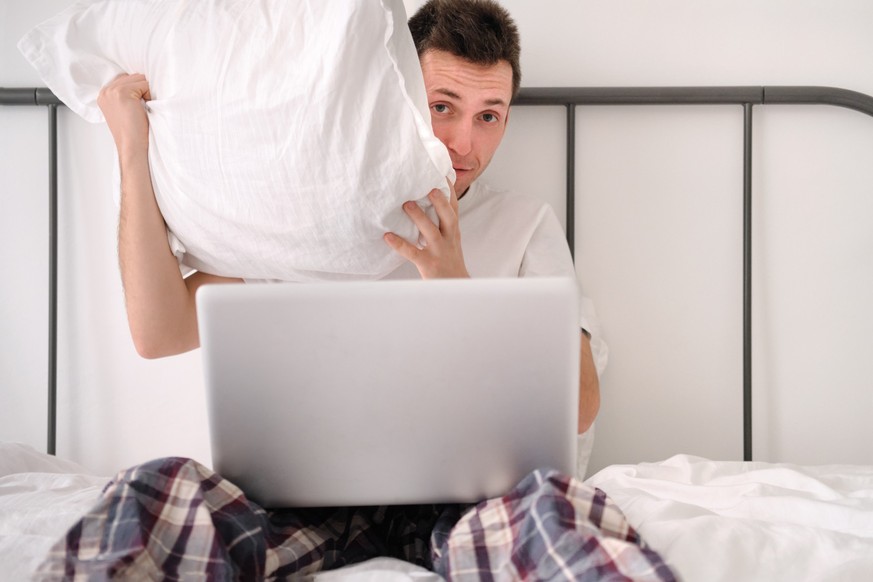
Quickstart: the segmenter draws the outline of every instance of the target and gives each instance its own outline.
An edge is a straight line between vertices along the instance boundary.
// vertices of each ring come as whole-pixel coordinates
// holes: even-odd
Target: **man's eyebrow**
[[[460,100],[462,98],[458,94],[448,89],[443,88],[439,88],[434,90],[435,93],[439,93],[447,96],[454,99]]]
[[[453,99],[461,100],[461,96],[449,89],[443,88],[438,88],[433,90],[434,94],[435,93],[441,94]],[[485,104],[489,106],[506,105],[506,101],[500,98],[494,98],[485,100]]]

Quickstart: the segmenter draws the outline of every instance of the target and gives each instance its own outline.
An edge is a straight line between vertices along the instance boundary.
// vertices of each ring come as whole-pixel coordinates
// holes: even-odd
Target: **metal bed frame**
[[[664,87],[522,88],[512,104],[523,106],[562,106],[566,108],[566,233],[571,252],[575,252],[575,162],[576,108],[580,106],[609,105],[733,105],[742,106],[744,116],[743,179],[743,461],[752,461],[752,157],[753,106],[764,104],[823,104],[848,108],[873,116],[873,96],[834,87],[800,86],[710,86],[705,87]],[[47,88],[0,88],[0,105],[46,106],[49,114],[49,316],[48,353],[48,408],[47,453],[56,453],[57,387],[57,203],[58,184],[57,163],[57,109],[64,104]]]

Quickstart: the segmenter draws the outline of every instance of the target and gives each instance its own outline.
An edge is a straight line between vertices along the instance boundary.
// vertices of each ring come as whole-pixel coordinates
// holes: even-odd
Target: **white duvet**
[[[683,455],[658,463],[608,466],[589,479],[588,483],[604,490],[621,508],[649,545],[660,553],[686,581],[873,580],[873,467],[840,465],[809,467],[783,464],[719,462]],[[0,580],[25,580],[33,572],[51,545],[93,504],[109,477],[95,475],[74,463],[46,455],[20,444],[0,443]],[[415,566],[391,559],[378,559],[315,577],[318,581],[437,581],[439,577]]]
[[[30,447],[14,443],[0,443],[0,580],[18,581],[28,579],[49,549],[95,502],[109,478],[95,475],[77,464],[37,452]]]
[[[624,511],[629,521],[652,547],[663,555],[685,581],[801,581],[848,581],[873,580],[873,467],[841,465],[806,467],[785,464],[717,462],[681,454],[659,463],[609,466],[590,478],[589,483],[604,490]]]

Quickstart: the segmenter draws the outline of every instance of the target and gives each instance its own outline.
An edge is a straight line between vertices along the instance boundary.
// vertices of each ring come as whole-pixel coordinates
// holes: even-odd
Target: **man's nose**
[[[464,156],[470,153],[472,149],[472,123],[468,121],[459,121],[453,125],[449,134],[445,144],[449,149],[460,156]]]

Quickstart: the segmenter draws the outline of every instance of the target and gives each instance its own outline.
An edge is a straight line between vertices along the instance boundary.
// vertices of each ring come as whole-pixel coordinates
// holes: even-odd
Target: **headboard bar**
[[[752,276],[752,218],[753,198],[752,194],[753,104],[746,102],[743,106],[744,113],[743,168],[743,333],[743,461],[751,461],[753,457],[752,422],[752,300],[753,295]]]
[[[838,88],[817,86],[770,86],[764,88],[764,104],[824,104],[848,108],[868,115],[873,116],[873,96],[850,90]]]
[[[873,97],[863,93],[840,88],[820,86],[704,86],[697,87],[530,87],[521,89],[512,104],[521,105],[574,105],[578,106],[601,105],[668,105],[787,104],[824,104],[849,108],[873,116]]]
[[[58,135],[58,126],[57,109],[64,104],[47,88],[0,88],[0,105],[13,105],[46,106],[48,111],[48,158],[49,222],[48,293],[49,297],[48,314],[48,331],[47,398],[47,453],[52,455],[56,453],[57,405],[57,353],[58,266],[58,157],[57,153]]]
[[[571,252],[575,253],[575,109],[579,106],[614,105],[742,105],[744,113],[743,242],[743,457],[746,462],[752,460],[752,370],[751,365],[752,227],[752,110],[755,104],[823,104],[849,108],[873,117],[873,96],[840,88],[817,86],[700,86],[700,87],[529,87],[520,90],[512,104],[523,106],[565,106],[567,113],[566,230]],[[49,107],[50,268],[49,353],[48,453],[54,454],[56,433],[57,263],[57,107],[64,104],[47,88],[0,88],[0,105],[35,105]]]
[[[723,87],[543,87],[522,88],[512,103],[522,105],[635,105],[726,104],[763,103],[764,87],[725,86]]]
[[[0,87],[0,105],[64,105],[53,92],[46,88],[6,88]]]

